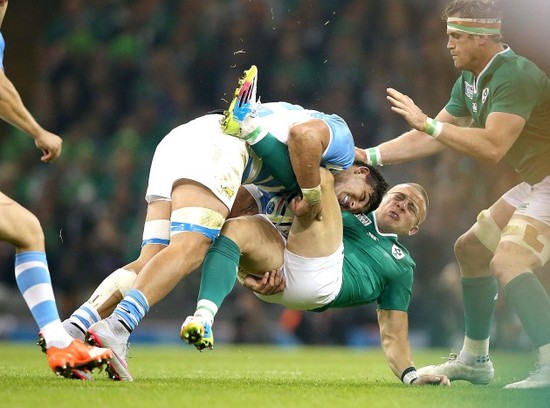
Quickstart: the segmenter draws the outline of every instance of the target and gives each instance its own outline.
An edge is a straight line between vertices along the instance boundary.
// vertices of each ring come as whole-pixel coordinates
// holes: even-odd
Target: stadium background
[[[425,0],[133,0],[86,0],[42,1],[12,0],[2,30],[6,40],[5,69],[33,113],[45,128],[64,136],[64,153],[55,165],[43,165],[31,140],[3,123],[0,130],[0,190],[27,206],[39,217],[46,233],[47,253],[61,315],[66,318],[111,271],[133,259],[138,254],[145,208],[144,195],[148,170],[154,147],[169,129],[214,108],[225,107],[243,69],[254,63],[259,67],[259,91],[263,101],[284,100],[343,116],[351,127],[358,146],[368,147],[407,131],[405,122],[391,112],[385,98],[385,87],[392,86],[412,96],[427,113],[433,116],[446,102],[457,73],[445,47],[446,37],[440,14],[444,2]],[[507,164],[489,165],[449,152],[413,163],[381,168],[391,183],[413,180],[426,186],[431,198],[431,212],[420,233],[407,243],[417,263],[416,281],[410,313],[413,345],[457,347],[462,339],[462,310],[457,271],[452,250],[454,240],[474,222],[476,215],[518,180]],[[216,341],[292,344],[297,341],[312,344],[377,345],[378,339],[374,306],[304,315],[261,303],[237,286],[216,320]],[[550,62],[547,0],[505,1],[504,37],[514,50],[537,62],[548,73]],[[180,322],[193,311],[200,275],[194,272],[151,312],[134,334],[134,341],[176,341]],[[16,288],[13,273],[13,248],[0,242],[0,340],[34,337],[36,328]],[[496,348],[530,348],[515,318],[500,299],[492,338]]]

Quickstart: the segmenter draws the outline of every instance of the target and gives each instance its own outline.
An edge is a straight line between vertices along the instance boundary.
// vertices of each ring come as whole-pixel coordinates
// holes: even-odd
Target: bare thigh
[[[227,220],[222,231],[223,235],[229,238],[239,246],[242,255],[240,265],[245,270],[250,273],[262,274],[267,271],[281,268],[283,261],[284,240],[279,233],[268,220],[260,216],[245,216]]]

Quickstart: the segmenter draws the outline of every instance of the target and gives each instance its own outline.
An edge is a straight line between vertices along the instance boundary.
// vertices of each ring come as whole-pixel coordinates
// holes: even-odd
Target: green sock
[[[550,343],[550,298],[541,283],[534,274],[528,272],[517,276],[508,283],[505,289],[506,301],[513,309],[516,313],[533,344],[537,348]]]
[[[286,188],[291,191],[298,192],[300,189],[293,170],[291,163],[287,145],[279,141],[276,137],[269,133],[265,137],[255,144],[251,145],[252,150],[262,159],[263,163],[269,171],[272,176]]]
[[[461,282],[463,294],[465,325],[465,333],[467,337],[473,340],[484,340],[490,337],[492,321],[498,296],[498,282],[495,277],[470,278],[461,277]]]
[[[217,238],[209,249],[203,263],[200,288],[198,298],[199,300],[206,299],[211,301],[219,308],[225,298],[231,291],[235,283],[237,270],[240,258],[240,249],[232,240],[222,235]]]

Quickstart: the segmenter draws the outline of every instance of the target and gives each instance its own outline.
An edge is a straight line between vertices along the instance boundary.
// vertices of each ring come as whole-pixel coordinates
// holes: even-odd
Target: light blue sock
[[[41,330],[47,325],[59,320],[59,316],[55,300],[45,253],[38,251],[30,251],[15,254],[15,276],[17,285],[35,320],[38,326]]]
[[[141,291],[132,288],[118,305],[114,311],[114,313],[124,325],[128,328],[130,332],[134,330],[149,310],[149,306],[147,300]]]

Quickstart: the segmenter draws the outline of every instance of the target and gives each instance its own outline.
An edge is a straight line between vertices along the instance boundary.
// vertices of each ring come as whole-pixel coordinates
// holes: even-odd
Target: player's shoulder
[[[501,59],[501,63],[495,72],[495,76],[501,76],[507,78],[514,78],[514,82],[537,80],[546,76],[546,74],[532,61],[526,57],[517,54],[510,50],[507,52],[503,53],[498,57]]]

